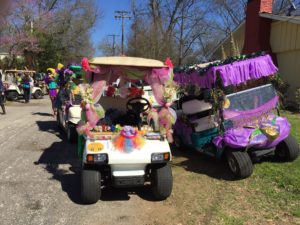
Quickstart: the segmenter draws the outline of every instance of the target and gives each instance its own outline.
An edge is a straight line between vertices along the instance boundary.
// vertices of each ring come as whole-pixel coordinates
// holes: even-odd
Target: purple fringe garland
[[[220,66],[216,66],[211,68],[203,75],[199,75],[198,71],[190,74],[182,73],[175,73],[174,77],[174,81],[180,84],[186,85],[187,84],[195,84],[202,88],[212,88],[216,81],[217,74],[220,74],[224,86],[236,85],[235,86],[250,80],[256,80],[260,78],[269,76],[274,74],[278,72],[278,68],[274,64],[272,60],[270,55],[266,55],[250,59],[234,62],[235,63]]]

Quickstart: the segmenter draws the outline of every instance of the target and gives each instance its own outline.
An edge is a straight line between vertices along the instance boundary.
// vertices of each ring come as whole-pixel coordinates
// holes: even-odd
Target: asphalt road
[[[7,102],[7,115],[0,114],[0,225],[18,224],[27,225],[45,224],[49,225],[60,224],[87,224],[91,225],[118,224],[153,224],[146,221],[152,216],[147,214],[147,210],[153,207],[159,207],[163,202],[153,202],[149,189],[127,190],[111,190],[105,189],[99,202],[93,205],[83,205],[80,200],[80,163],[76,157],[76,145],[72,145],[66,142],[64,133],[58,129],[55,120],[51,115],[50,101],[46,95],[43,100],[32,100],[28,105],[20,102]]]

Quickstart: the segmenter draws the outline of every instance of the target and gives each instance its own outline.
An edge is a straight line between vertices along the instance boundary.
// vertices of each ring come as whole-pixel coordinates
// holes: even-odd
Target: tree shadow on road
[[[48,148],[44,149],[40,157],[35,163],[37,165],[44,165],[44,169],[46,169],[52,175],[52,179],[58,180],[61,184],[62,190],[66,192],[72,201],[77,204],[82,204],[80,197],[80,162],[78,159],[76,149],[76,145],[68,143],[63,132],[59,129],[55,121],[36,121],[37,124],[40,130],[44,132],[48,132],[54,134],[60,138],[60,141],[52,143]]]
[[[229,169],[225,162],[226,161],[219,161],[217,160],[200,153],[195,150],[188,148],[184,149],[178,149],[174,148],[174,150],[172,150],[173,157],[174,157],[172,165],[173,167],[175,166],[184,168],[186,171],[190,171],[196,173],[203,174],[216,179],[220,180],[224,180],[231,181],[236,180],[234,176]]]
[[[53,117],[53,114],[41,112],[34,112],[36,113],[32,113],[32,115],[36,115],[43,116]]]

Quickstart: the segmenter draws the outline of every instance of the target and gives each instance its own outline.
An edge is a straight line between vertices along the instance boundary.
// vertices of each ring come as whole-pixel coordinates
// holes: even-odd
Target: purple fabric
[[[278,126],[280,133],[278,137],[274,140],[267,139],[269,138],[263,134],[257,135],[254,139],[250,139],[251,135],[255,129],[251,128],[242,128],[244,127],[237,128],[233,128],[226,131],[223,136],[219,136],[215,138],[214,138],[213,142],[217,148],[220,148],[224,146],[228,146],[232,148],[245,148],[251,146],[255,148],[269,148],[274,147],[280,143],[283,140],[288,137],[288,136],[290,132],[290,125],[287,119],[283,117],[278,117],[276,120],[275,126]]]
[[[274,64],[270,56],[271,55],[265,55],[250,59],[234,62],[235,63],[220,66],[216,66],[209,69],[204,75],[200,75],[196,72],[191,74],[179,73],[175,74],[174,80],[181,84],[196,84],[202,88],[212,88],[216,81],[217,74],[219,74],[223,82],[224,86],[234,85],[238,85],[245,82],[249,80],[254,80],[275,74],[279,70]]]
[[[192,127],[189,126],[180,119],[178,119],[173,127],[174,133],[183,138],[187,144],[192,144],[192,141],[191,136],[193,132],[193,131]]]
[[[244,111],[226,110],[226,108],[223,112],[224,118],[225,120],[228,119],[236,123],[237,123],[241,122],[246,123],[250,120],[250,121],[257,117],[261,117],[262,115],[267,113],[271,111],[271,110],[275,108],[278,102],[278,96],[273,97],[270,101],[259,107],[251,110]]]
[[[50,89],[49,92],[49,96],[52,97],[56,97],[57,95],[57,90],[55,89]]]
[[[50,75],[46,75],[44,79],[44,80],[47,85],[51,80],[52,79],[48,76]]]

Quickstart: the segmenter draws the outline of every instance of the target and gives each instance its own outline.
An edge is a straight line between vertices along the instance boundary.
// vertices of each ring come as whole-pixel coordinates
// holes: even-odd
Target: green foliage
[[[271,77],[270,78],[271,83],[272,83],[277,91],[278,95],[279,95],[281,104],[284,108],[285,104],[285,102],[287,98],[287,92],[289,88],[290,85],[285,81],[281,78],[280,74],[277,74]]]
[[[16,69],[24,69],[24,68],[26,65],[26,63],[23,57],[14,57],[11,59],[10,59],[7,57],[6,57],[1,60],[0,61],[0,68],[4,70],[9,69],[15,68]]]
[[[290,212],[296,216],[300,216],[300,210],[299,212],[300,204],[300,157],[296,161],[289,163],[285,163],[265,162],[261,164],[256,165],[254,176],[254,182],[252,184],[255,188],[259,188],[264,194],[268,201],[280,208],[286,210]],[[300,144],[300,127],[297,125],[300,123],[300,119],[299,115],[292,114],[288,112],[282,113],[287,117],[292,126],[292,134],[297,140]]]
[[[49,67],[55,67],[59,61],[64,64],[73,63],[79,63],[84,56],[88,57],[92,56],[94,52],[90,33],[96,22],[99,14],[97,7],[96,0],[81,0],[59,1],[53,1],[50,5],[48,0],[34,0],[30,1],[22,0],[11,1],[11,9],[6,18],[6,26],[0,26],[0,32],[4,41],[2,42],[0,47],[9,53],[9,60],[2,62],[0,67],[15,68],[22,68],[26,65],[28,69],[33,69],[45,72],[45,69]],[[22,60],[16,56],[23,56]]]
[[[60,62],[62,62],[62,54],[61,52],[57,50],[60,44],[58,40],[56,40],[52,37],[50,35],[44,34],[39,34],[38,38],[39,38],[41,49],[42,47],[43,51],[38,53],[37,62],[39,71],[46,71],[46,69],[50,67],[54,67]]]
[[[295,93],[296,102],[299,113],[300,111],[300,88],[298,88]]]

